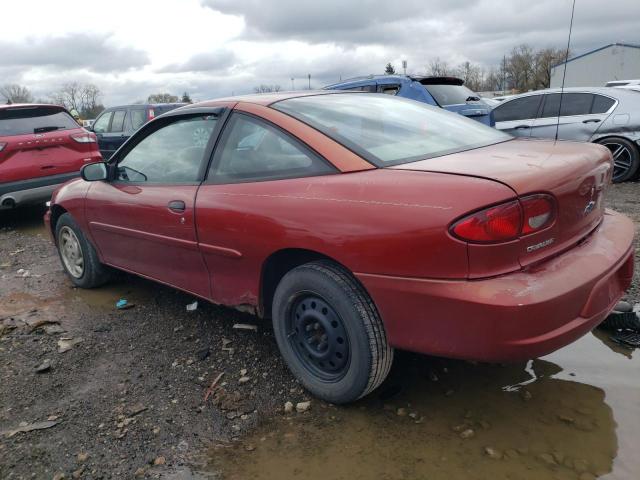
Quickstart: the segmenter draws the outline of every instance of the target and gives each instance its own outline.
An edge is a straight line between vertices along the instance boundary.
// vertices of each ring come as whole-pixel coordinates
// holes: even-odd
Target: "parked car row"
[[[81,177],[56,190],[45,218],[67,275],[76,287],[91,288],[103,284],[113,267],[141,275],[218,304],[234,307],[271,319],[279,349],[291,371],[312,394],[334,403],[351,402],[377,389],[390,371],[395,348],[455,358],[497,362],[529,359],[549,353],[586,334],[606,317],[632,281],[634,262],[634,225],[627,217],[605,210],[603,199],[613,172],[610,152],[601,146],[585,143],[522,140],[453,113],[418,102],[377,93],[320,91],[237,97],[182,107],[144,124],[108,161],[84,165]]]

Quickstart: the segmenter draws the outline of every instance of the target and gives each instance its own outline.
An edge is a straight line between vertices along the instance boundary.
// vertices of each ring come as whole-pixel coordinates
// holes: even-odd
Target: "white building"
[[[605,86],[608,81],[617,80],[640,79],[640,45],[614,43],[569,59],[566,63],[566,72],[565,87]],[[551,67],[551,88],[558,88],[562,86],[562,82],[565,62]]]

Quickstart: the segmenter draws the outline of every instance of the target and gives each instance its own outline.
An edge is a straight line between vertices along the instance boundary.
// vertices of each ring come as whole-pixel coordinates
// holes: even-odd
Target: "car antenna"
[[[557,118],[556,132],[555,137],[555,141],[558,140],[560,119],[564,89],[568,59],[570,46],[572,29],[576,1],[573,0],[572,5],[571,17],[569,29],[568,39],[567,46],[565,54],[565,58],[563,74],[560,96],[559,106]]]

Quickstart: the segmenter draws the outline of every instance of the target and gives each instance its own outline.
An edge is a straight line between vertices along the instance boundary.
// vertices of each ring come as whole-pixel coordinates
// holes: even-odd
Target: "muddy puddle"
[[[5,227],[16,230],[22,233],[29,235],[46,234],[43,218],[47,208],[43,206],[30,206],[21,208],[8,210],[0,210],[0,228]]]
[[[348,407],[323,406],[318,402],[312,402],[312,413],[283,416],[265,424],[261,430],[241,443],[213,448],[210,453],[210,468],[226,479],[394,479],[592,479],[640,479],[640,460],[637,440],[640,436],[640,354],[612,344],[604,334],[588,335],[573,345],[542,359],[509,366],[474,364],[436,359],[410,354],[399,354],[391,376],[377,395]]]

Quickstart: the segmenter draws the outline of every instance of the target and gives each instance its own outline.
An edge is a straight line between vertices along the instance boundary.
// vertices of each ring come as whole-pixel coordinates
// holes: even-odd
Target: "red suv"
[[[28,104],[15,104],[13,105],[0,105],[0,209],[11,208],[21,204],[43,202],[49,199],[56,188],[68,180],[79,176],[80,168],[86,163],[102,160],[95,135],[79,126],[64,107],[52,105]]]

